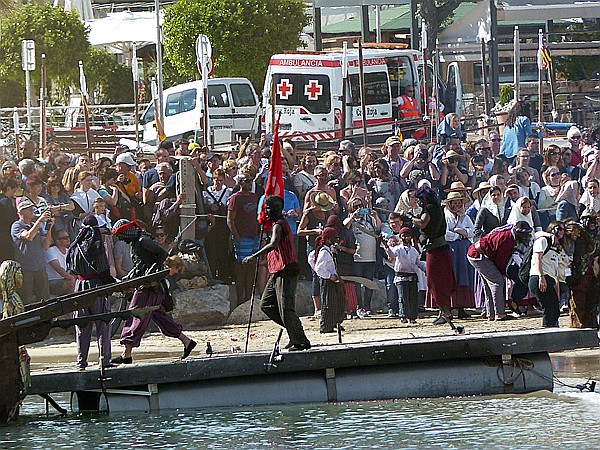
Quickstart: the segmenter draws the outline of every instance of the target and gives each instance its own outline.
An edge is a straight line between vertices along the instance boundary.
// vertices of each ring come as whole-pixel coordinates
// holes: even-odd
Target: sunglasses
[[[491,139],[492,142],[501,142],[501,138],[494,138],[496,139]]]
[[[357,180],[351,180],[351,184],[358,184],[362,181],[359,179],[355,179]]]
[[[553,173],[549,175],[552,177],[556,177],[560,176],[560,173]]]
[[[576,140],[582,139],[581,138],[581,136],[572,136],[571,139]]]
[[[159,237],[164,237],[167,235],[163,233],[158,233],[154,236]]]

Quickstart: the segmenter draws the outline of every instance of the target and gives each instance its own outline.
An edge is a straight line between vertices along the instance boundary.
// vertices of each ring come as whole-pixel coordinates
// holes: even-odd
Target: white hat
[[[132,154],[128,152],[124,152],[124,153],[119,154],[116,159],[116,164],[123,163],[124,163],[130,166],[135,166],[136,164]]]

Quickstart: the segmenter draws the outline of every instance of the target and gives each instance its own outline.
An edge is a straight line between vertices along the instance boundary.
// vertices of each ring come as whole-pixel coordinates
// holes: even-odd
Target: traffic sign
[[[196,41],[196,51],[197,61],[202,62],[200,61],[205,61],[212,58],[212,47],[208,36],[201,34],[199,34]]]
[[[27,71],[35,71],[35,42],[32,40],[22,40],[22,70]]]
[[[209,77],[213,75],[214,71],[214,59],[211,57],[207,62],[206,66],[207,70],[207,76]],[[201,61],[197,61],[197,67],[201,75],[202,75],[202,66],[200,62]]]

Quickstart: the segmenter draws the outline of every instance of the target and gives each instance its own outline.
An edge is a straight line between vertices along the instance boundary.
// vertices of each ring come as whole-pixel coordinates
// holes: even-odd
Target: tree
[[[262,87],[270,55],[286,50],[293,50],[302,45],[299,36],[304,26],[308,25],[308,18],[305,12],[305,3],[301,0],[250,0],[243,2],[232,0],[181,0],[166,9],[164,27],[166,56],[181,75],[193,77],[198,73],[196,65],[195,42],[199,33],[207,35],[211,41],[215,66],[214,76],[244,76],[251,80],[256,88]]]
[[[444,25],[452,15],[456,8],[462,3],[468,0],[419,0],[420,16],[425,19],[427,27],[427,55],[430,59],[436,46],[437,37]]]
[[[133,103],[133,81],[131,69],[122,64],[116,62],[115,57],[105,50],[101,50],[90,46],[87,56],[84,62],[84,67],[91,103]]]
[[[22,104],[25,98],[24,77],[21,65],[21,41],[25,39],[31,39],[35,41],[36,47],[36,70],[31,73],[33,92],[37,92],[40,84],[40,63],[42,53],[46,54],[47,62],[47,76],[55,80],[58,85],[64,87],[77,83],[78,77],[78,60],[84,60],[90,45],[88,39],[88,31],[75,12],[67,12],[60,8],[55,8],[47,4],[43,5],[28,4],[11,8],[1,21],[0,62],[0,78],[9,84],[23,87],[18,91],[10,93],[10,98],[14,101],[13,105]]]
[[[556,57],[552,56],[555,70],[562,78],[572,80],[583,80],[598,79],[600,72],[600,59],[596,56],[568,56]],[[600,31],[598,31],[598,23],[594,21],[585,20],[581,23],[572,23],[564,28],[565,34],[561,36],[562,42],[591,42],[600,40]]]

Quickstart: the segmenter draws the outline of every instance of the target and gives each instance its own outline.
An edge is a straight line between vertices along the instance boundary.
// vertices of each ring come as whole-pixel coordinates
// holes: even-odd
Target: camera
[[[124,178],[124,180],[120,182],[121,184],[126,185],[132,182],[131,181],[129,178]]]
[[[362,215],[364,215],[365,216],[370,214],[370,209],[368,208],[362,208],[359,210],[359,214]]]
[[[428,151],[426,150],[421,150],[419,153],[418,157],[421,159],[426,160],[428,160],[429,156]]]

